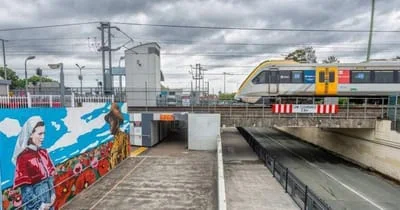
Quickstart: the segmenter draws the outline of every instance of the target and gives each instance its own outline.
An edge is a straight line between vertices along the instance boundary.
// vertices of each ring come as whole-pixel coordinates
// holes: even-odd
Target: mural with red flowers
[[[60,208],[75,196],[87,188],[95,182],[101,177],[106,175],[110,170],[114,168],[122,161],[128,157],[130,152],[129,135],[125,132],[119,129],[125,119],[120,112],[117,104],[111,104],[109,113],[103,118],[109,126],[108,130],[112,136],[112,139],[100,144],[94,148],[86,150],[87,151],[56,165],[56,175],[54,175],[54,189],[56,198],[53,206],[55,210]],[[19,187],[15,188],[11,187],[2,191],[2,206],[4,210],[8,210],[17,209],[24,206],[22,202],[22,193]]]

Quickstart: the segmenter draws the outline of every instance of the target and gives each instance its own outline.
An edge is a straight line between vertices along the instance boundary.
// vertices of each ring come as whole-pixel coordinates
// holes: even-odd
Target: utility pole
[[[192,75],[192,79],[195,80],[195,92],[196,104],[198,100],[199,99],[201,91],[201,79],[203,78],[201,74],[202,69],[201,68],[201,64],[196,64],[195,67],[195,71],[193,76],[193,69],[192,65],[191,68],[192,68],[190,72]]]
[[[118,28],[116,27],[111,27],[111,24],[108,22],[101,22],[99,27],[98,28],[101,32],[101,47],[97,50],[102,52],[102,66],[103,80],[102,84],[103,88],[103,92],[106,94],[112,93],[113,91],[112,68],[112,51],[116,51],[120,49],[120,47],[115,49],[112,49],[111,44],[111,35],[112,37],[111,30],[113,28]],[[106,71],[106,52],[108,52],[108,71]],[[106,32],[108,37],[106,39]]]
[[[375,0],[372,0],[371,16],[370,25],[369,39],[368,44],[367,59],[365,60],[369,61],[370,59],[371,46],[372,40],[373,28],[374,16]]]
[[[100,23],[100,28],[99,28],[101,31],[101,45],[100,49],[102,53],[102,68],[103,80],[103,84],[105,84],[106,77],[105,66],[105,39],[104,35],[105,37],[104,31],[105,27],[110,23]],[[104,90],[99,90],[99,92],[102,91]]]
[[[7,71],[6,66],[7,68],[6,62],[5,47],[5,40],[3,39],[1,39],[2,43],[3,59],[3,65],[4,69],[3,67],[4,73],[4,80],[7,80]],[[6,91],[8,96],[9,94],[9,87],[7,84],[6,88],[7,86],[7,90]]]
[[[112,95],[114,91],[113,90],[113,84],[112,67],[112,56],[111,52],[112,54],[111,45],[111,26],[109,22],[108,24],[108,40],[109,56],[109,72],[108,72],[110,80],[110,84],[107,85],[107,89],[109,89],[105,91],[109,92],[110,91]]]
[[[226,72],[223,72],[224,78],[224,95],[226,92]]]
[[[4,75],[4,79],[7,80],[7,75],[6,66],[6,62],[5,47],[5,40],[3,39],[1,39],[2,43],[3,59]]]

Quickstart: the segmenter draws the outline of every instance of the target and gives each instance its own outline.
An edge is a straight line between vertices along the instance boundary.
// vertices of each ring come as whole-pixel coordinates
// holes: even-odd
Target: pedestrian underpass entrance
[[[220,133],[220,114],[201,114],[181,112],[170,113],[148,112],[142,113],[130,113],[130,140],[131,145],[138,146],[152,147],[161,142],[173,131],[182,138],[185,139],[185,142],[189,150],[216,150],[216,143],[217,137]]]

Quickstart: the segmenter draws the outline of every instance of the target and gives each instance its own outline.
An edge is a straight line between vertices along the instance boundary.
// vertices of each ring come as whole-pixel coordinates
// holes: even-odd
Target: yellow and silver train
[[[257,66],[247,77],[241,85],[235,96],[235,100],[251,103],[256,103],[261,97],[270,96],[362,96],[366,97],[375,96],[379,97],[392,95],[400,93],[400,62],[396,61],[384,61],[363,63],[343,64],[302,64],[292,61],[264,61]]]

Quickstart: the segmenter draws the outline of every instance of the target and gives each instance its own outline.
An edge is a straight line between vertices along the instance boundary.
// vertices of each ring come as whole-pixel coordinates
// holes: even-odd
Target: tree
[[[10,90],[11,89],[25,88],[25,79],[21,79],[17,76],[16,72],[11,69],[7,68],[6,67],[7,73],[7,80],[11,80]],[[28,83],[31,83],[35,85],[39,83],[40,81],[45,82],[56,82],[56,81],[46,77],[42,77],[35,75],[29,78],[28,79]],[[3,67],[0,67],[0,75],[3,79],[4,77],[4,71]]]
[[[327,59],[323,60],[323,63],[340,63],[340,61],[334,56],[329,56]]]
[[[6,68],[7,74],[7,80],[11,80],[11,82],[10,89],[14,89],[18,87],[19,83],[18,82],[19,78],[16,73],[12,69]],[[5,77],[4,72],[4,68],[2,67],[0,67],[0,75],[3,79]]]
[[[219,93],[219,100],[232,100],[234,99],[235,93]]]
[[[29,78],[28,79],[28,83],[33,83],[31,84],[35,85],[41,82],[56,82],[56,81],[46,77],[41,77],[37,75],[35,75]]]
[[[304,47],[306,48],[297,49],[294,51],[288,54],[285,58],[285,60],[293,60],[300,63],[316,63],[317,61],[316,55],[315,54],[315,50],[311,47]]]

